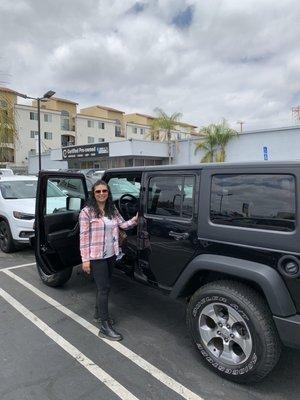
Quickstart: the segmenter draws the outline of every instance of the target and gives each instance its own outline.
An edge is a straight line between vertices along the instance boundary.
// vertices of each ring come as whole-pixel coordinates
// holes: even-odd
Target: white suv
[[[4,252],[9,253],[14,251],[17,243],[29,244],[29,237],[34,234],[33,226],[35,215],[35,208],[37,184],[37,177],[33,176],[23,176],[13,175],[11,176],[0,176],[0,249]],[[52,201],[47,204],[47,208],[55,208],[59,202],[62,209],[66,207],[66,196],[55,184],[50,184],[49,189],[49,197],[56,201],[53,203]],[[60,198],[58,202],[56,198]]]

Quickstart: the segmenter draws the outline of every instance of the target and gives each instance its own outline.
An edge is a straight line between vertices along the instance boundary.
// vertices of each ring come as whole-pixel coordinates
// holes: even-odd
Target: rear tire
[[[14,241],[11,232],[9,224],[5,221],[3,219],[0,223],[0,248],[3,252],[8,253],[14,252],[16,249]]]
[[[241,383],[257,382],[265,377],[275,366],[279,359],[281,351],[281,343],[270,311],[263,297],[256,291],[241,282],[229,281],[218,281],[210,283],[197,290],[190,300],[187,310],[187,323],[189,330],[205,364],[226,379]]]
[[[59,287],[64,285],[70,278],[72,274],[72,268],[69,268],[57,273],[51,274],[47,274],[42,270],[41,266],[37,263],[37,268],[39,275],[41,279],[44,284],[50,287]]]

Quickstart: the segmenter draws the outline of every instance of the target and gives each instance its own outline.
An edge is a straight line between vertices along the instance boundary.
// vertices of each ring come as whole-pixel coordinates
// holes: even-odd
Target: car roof
[[[217,163],[204,163],[184,165],[177,164],[173,165],[142,166],[140,167],[129,167],[115,168],[107,169],[104,173],[127,172],[133,171],[131,172],[160,171],[175,171],[179,169],[182,170],[194,170],[213,169],[217,169],[238,168],[256,167],[260,168],[273,167],[300,167],[300,161],[263,161],[261,162],[247,162],[231,163],[227,162]]]
[[[37,177],[32,175],[33,176],[23,175],[10,175],[6,176],[0,176],[0,182],[7,181],[24,181],[28,180],[33,181],[31,180],[37,181],[38,178]]]

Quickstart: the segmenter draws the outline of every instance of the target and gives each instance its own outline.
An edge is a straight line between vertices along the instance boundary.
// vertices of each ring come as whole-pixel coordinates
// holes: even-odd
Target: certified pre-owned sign
[[[62,149],[62,153],[63,159],[85,158],[90,157],[95,157],[108,156],[109,154],[109,144],[107,143],[100,143],[96,144],[92,144],[79,146],[69,146]]]

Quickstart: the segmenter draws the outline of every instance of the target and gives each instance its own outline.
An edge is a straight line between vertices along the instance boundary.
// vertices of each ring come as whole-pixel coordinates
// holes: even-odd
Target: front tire
[[[192,337],[206,365],[225,378],[239,383],[248,382],[256,382],[264,378],[275,366],[279,359],[281,351],[281,343],[269,309],[263,297],[256,291],[241,282],[229,281],[218,281],[210,283],[197,290],[190,300],[187,310],[187,324]]]
[[[0,223],[0,248],[3,252],[8,253],[14,252],[16,248],[15,249],[15,244],[12,236],[9,224],[5,221],[3,219]]]
[[[38,263],[37,264],[37,269],[40,277],[43,283],[48,286],[53,287],[59,287],[64,285],[70,278],[72,274],[72,268],[70,268],[63,270],[63,271],[52,274],[46,274]]]

